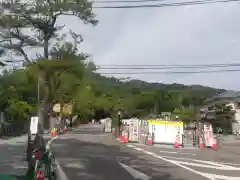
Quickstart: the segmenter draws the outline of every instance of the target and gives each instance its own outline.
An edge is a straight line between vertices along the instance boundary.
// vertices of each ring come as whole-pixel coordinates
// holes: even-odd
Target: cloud
[[[100,22],[99,26],[94,28],[86,26],[79,30],[85,36],[85,41],[82,49],[93,54],[93,58],[96,64],[195,64],[224,63],[237,63],[240,59],[240,42],[240,24],[238,23],[240,19],[240,13],[237,8],[236,3],[230,3],[201,5],[195,6],[156,8],[111,10],[107,9],[94,9]],[[154,74],[134,75],[120,75],[116,77],[130,76],[131,77],[149,81],[155,81],[167,83],[171,83],[175,82],[189,84],[200,84],[229,89],[239,89],[240,87],[236,82],[235,77],[239,76],[240,72],[230,73],[193,74],[175,75]]]

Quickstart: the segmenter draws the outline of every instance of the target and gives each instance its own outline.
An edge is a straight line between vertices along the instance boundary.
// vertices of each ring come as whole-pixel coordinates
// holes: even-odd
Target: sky
[[[141,65],[145,64],[149,65],[194,64],[235,63],[240,63],[240,6],[239,2],[229,2],[231,3],[210,4],[204,5],[175,7],[153,8],[129,9],[93,9],[100,23],[95,27],[81,23],[79,19],[66,16],[61,17],[57,22],[59,24],[66,24],[65,31],[71,29],[83,35],[84,41],[81,46],[82,51],[91,54],[91,59],[96,65],[117,64],[129,65],[127,64]],[[116,77],[129,77],[132,79],[139,79],[151,82],[193,84],[200,84],[218,88],[222,88],[236,90],[240,90],[240,84],[237,77],[240,77],[240,72],[223,72],[225,73],[191,74],[157,74],[113,75]],[[167,0],[158,3],[162,3],[181,2],[181,0]],[[98,4],[98,6],[103,5],[110,5],[112,4]],[[113,5],[125,5],[123,3]],[[106,72],[114,72],[110,70]]]
[[[202,64],[225,63],[236,63],[240,62],[240,14],[239,8],[240,4],[235,2],[230,3],[212,4],[193,6],[156,8],[134,9],[94,9],[100,24],[95,27],[87,26],[83,26],[76,31],[83,34],[85,40],[82,46],[83,51],[90,53],[94,62],[99,65],[114,64],[121,64],[126,65],[130,64],[139,65],[145,64],[149,65],[164,64]],[[240,72],[224,72],[226,73],[196,74],[160,74],[114,75],[118,77],[130,77],[134,79],[139,79],[152,82],[195,84],[199,84],[221,88],[240,90],[240,84],[236,78],[240,76]],[[76,27],[78,23],[74,20],[69,22],[69,26]],[[167,0],[163,3],[168,3],[174,1]],[[64,22],[66,17],[62,17]],[[182,2],[178,0],[173,2]]]

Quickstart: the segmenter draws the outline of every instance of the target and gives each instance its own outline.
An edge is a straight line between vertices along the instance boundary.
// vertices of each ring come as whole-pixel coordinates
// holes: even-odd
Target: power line
[[[128,70],[140,69],[144,70],[145,69],[190,69],[207,68],[214,68],[231,67],[239,67],[240,65],[240,64],[236,63],[237,64],[217,64],[199,65],[134,65],[126,65],[125,67],[120,65],[121,66],[117,66],[107,67],[102,66],[104,67],[99,66],[98,69],[109,69],[113,70],[114,69],[122,70],[126,69],[124,70],[130,69]]]
[[[235,2],[239,2],[240,0],[203,0],[201,1],[189,1],[177,3],[173,3],[159,4],[155,4],[137,5],[131,5],[113,6],[94,6],[91,8],[100,9],[124,9],[141,8],[154,8],[169,7],[184,6],[201,5],[207,4],[224,3]]]
[[[204,71],[175,71],[159,72],[97,72],[104,75],[105,74],[115,75],[120,74],[130,75],[131,74],[193,74],[208,73],[213,73],[228,72],[239,72],[240,70],[240,69],[233,69],[229,70],[220,70]]]
[[[167,1],[165,0],[116,0],[114,1],[94,1],[91,3],[96,4],[106,4],[121,3],[138,3],[141,2],[139,3],[146,2],[154,2]]]
[[[103,67],[104,68],[109,67],[107,68],[112,67],[218,67],[235,66],[240,66],[240,63],[219,63],[215,64],[214,63],[210,64],[124,64],[126,65],[120,64],[98,64],[97,66],[101,68]]]

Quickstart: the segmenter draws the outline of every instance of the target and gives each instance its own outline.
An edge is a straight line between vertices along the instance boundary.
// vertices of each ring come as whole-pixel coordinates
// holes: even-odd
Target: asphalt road
[[[228,153],[224,151],[219,150],[205,149],[186,149],[188,148],[175,149],[171,146],[167,147],[157,146],[145,146],[137,144],[132,145],[128,144],[127,146],[139,151],[149,154],[157,158],[174,164],[182,168],[200,175],[208,179],[219,180],[217,179],[226,180],[240,180],[240,168],[239,149],[235,149],[234,153]]]
[[[19,180],[24,179],[24,175],[26,174],[28,165],[26,159],[27,138],[27,136],[26,135],[23,136],[11,139],[0,139],[0,174],[2,174],[14,176]],[[50,138],[48,135],[44,136],[44,137],[46,141]]]
[[[86,125],[61,137],[53,143],[52,148],[59,163],[66,176],[64,180],[80,180],[131,180],[138,179],[133,177],[134,172],[129,173],[129,169],[135,170],[135,174],[140,173],[139,177],[145,180],[147,176],[153,180],[207,180],[205,179],[217,180],[221,179],[224,180],[240,180],[240,173],[238,173],[240,165],[226,164],[232,162],[218,162],[204,158],[204,153],[196,150],[178,150],[171,148],[170,149],[157,147],[138,146],[137,144],[132,144],[124,145],[114,139],[109,135],[102,133],[102,129],[100,125]]]
[[[27,167],[27,162],[25,161],[26,157],[26,145],[27,137],[25,136],[22,137],[8,140],[0,140],[0,174],[17,175],[22,175],[26,173]]]

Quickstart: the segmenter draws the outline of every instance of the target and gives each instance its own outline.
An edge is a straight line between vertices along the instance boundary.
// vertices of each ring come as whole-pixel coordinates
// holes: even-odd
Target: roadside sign
[[[37,134],[38,130],[38,122],[39,120],[37,116],[33,117],[31,117],[30,126],[30,131],[31,135],[33,135]]]

